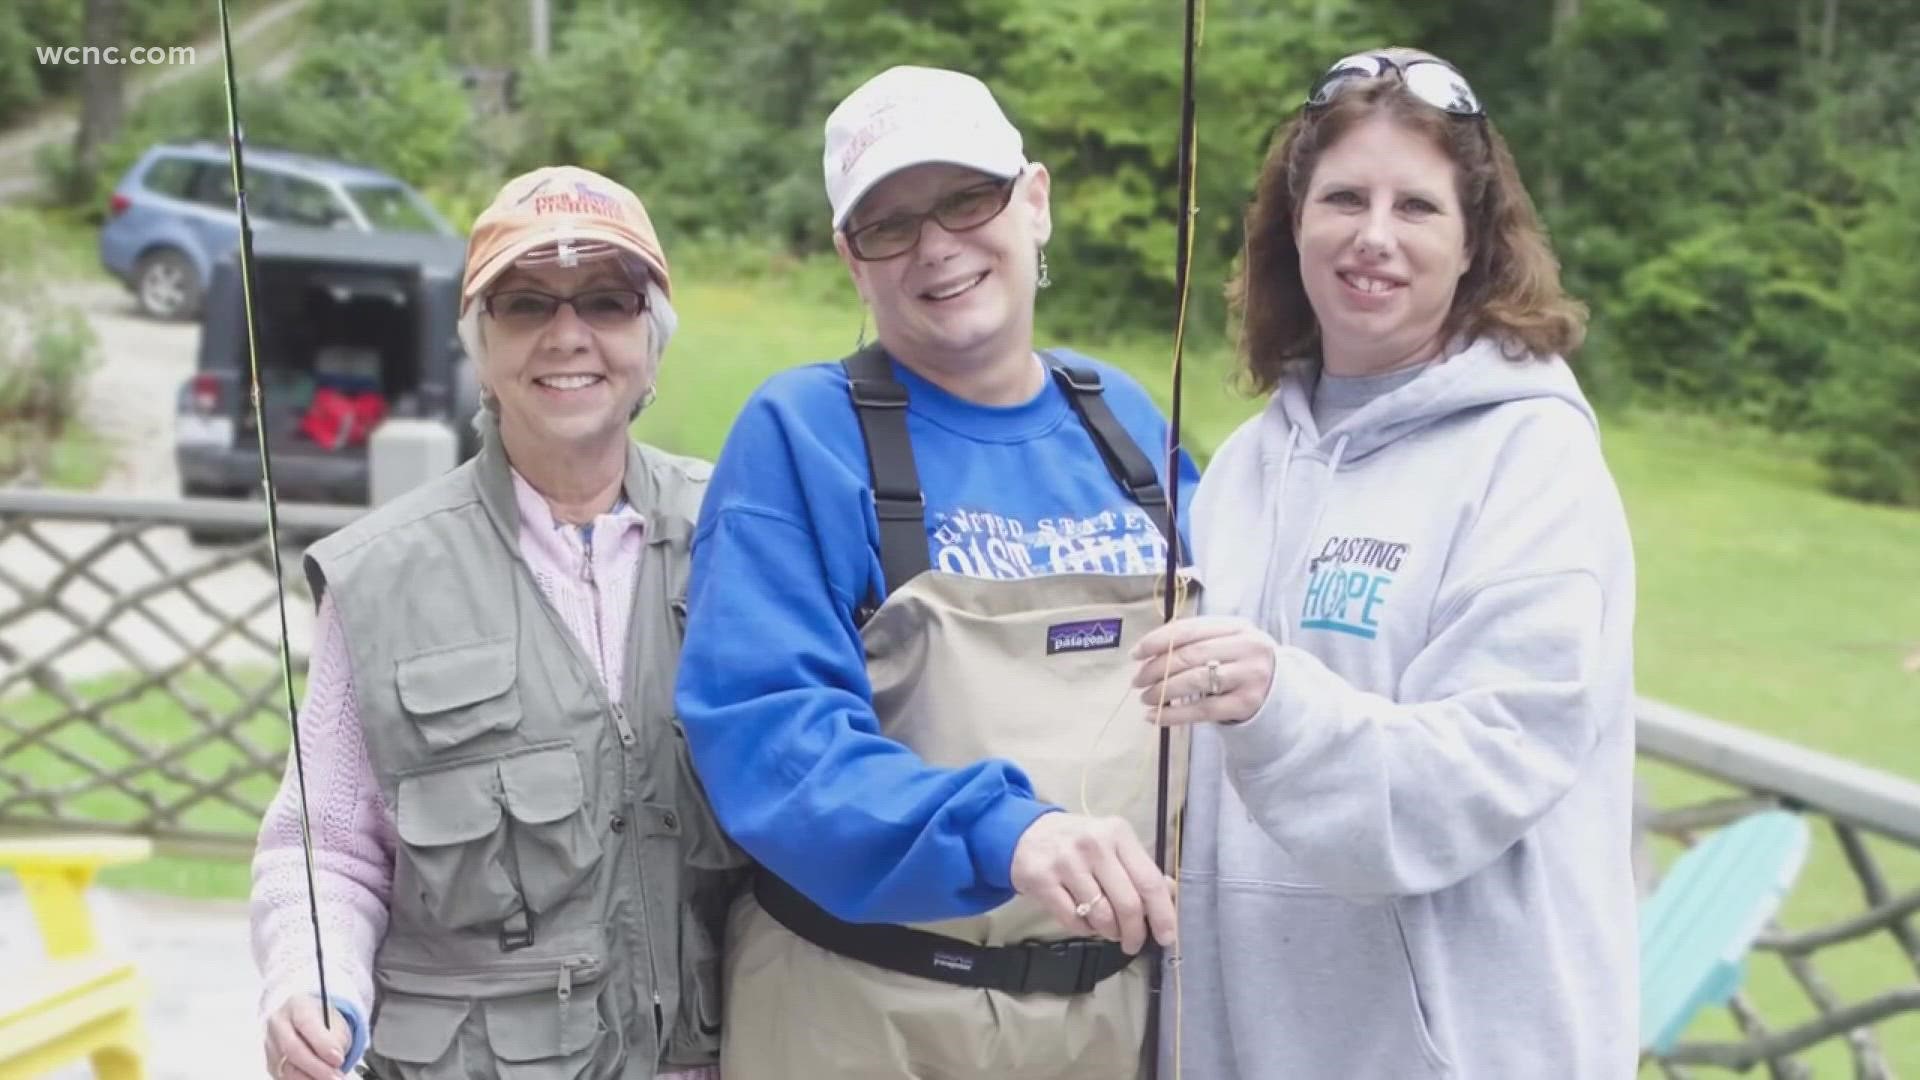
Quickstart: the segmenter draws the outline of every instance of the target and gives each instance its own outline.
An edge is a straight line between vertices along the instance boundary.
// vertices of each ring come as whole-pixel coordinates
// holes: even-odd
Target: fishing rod
[[[1181,593],[1178,576],[1183,555],[1179,529],[1181,429],[1183,360],[1193,241],[1192,228],[1195,211],[1196,100],[1194,88],[1201,0],[1185,0],[1181,113],[1177,159],[1178,193],[1175,276],[1176,310],[1166,466],[1169,529],[1165,588],[1163,592],[1163,622],[1174,620]],[[1169,816],[1172,730],[1163,725],[1158,733],[1155,865],[1177,881],[1178,850],[1169,861]],[[1150,966],[1147,1027],[1143,1053],[1148,1080],[1158,1080],[1161,1006],[1165,965],[1156,963]],[[1178,952],[1173,959],[1176,999],[1179,992]],[[1179,1074],[1177,1054],[1174,1069]]]
[[[293,742],[292,754],[298,788],[303,852],[323,1027],[332,1029],[314,869],[314,857],[297,705],[293,687],[283,568],[279,544],[277,496],[273,479],[269,432],[259,365],[251,225],[248,211],[242,127],[240,123],[228,0],[217,0],[220,24],[231,171],[239,224],[238,265],[243,297],[252,408],[259,450],[268,542],[279,617],[279,651],[286,712]]]

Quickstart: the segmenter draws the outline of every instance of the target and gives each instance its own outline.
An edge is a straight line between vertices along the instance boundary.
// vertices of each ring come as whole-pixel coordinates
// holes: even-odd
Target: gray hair
[[[644,266],[635,258],[627,257],[622,260],[634,281],[645,281],[646,308],[644,313],[649,325],[649,360],[657,371],[671,337],[677,329],[677,315],[666,295]],[[457,323],[458,337],[469,360],[477,366],[482,363],[485,346],[482,317],[483,306],[476,297]],[[473,418],[476,429],[480,429],[486,416],[497,420],[498,401],[481,384],[481,412]],[[635,407],[634,418],[654,399],[653,388],[649,387],[648,392]]]

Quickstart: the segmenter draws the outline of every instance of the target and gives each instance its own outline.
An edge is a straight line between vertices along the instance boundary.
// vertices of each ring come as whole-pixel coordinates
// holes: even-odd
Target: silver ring
[[[1206,664],[1208,675],[1208,684],[1205,694],[1210,697],[1217,696],[1221,693],[1220,673],[1221,663],[1217,660],[1209,660]]]
[[[1093,899],[1078,904],[1074,909],[1076,916],[1083,919],[1087,918],[1094,907],[1104,900],[1104,896],[1097,894]]]

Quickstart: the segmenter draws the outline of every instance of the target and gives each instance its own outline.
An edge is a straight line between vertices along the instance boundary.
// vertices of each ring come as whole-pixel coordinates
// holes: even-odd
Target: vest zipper
[[[640,916],[641,932],[645,947],[656,1034],[657,1046],[664,1048],[668,1038],[665,1030],[663,1003],[659,993],[659,967],[652,934],[652,914],[646,886],[647,878],[643,861],[644,837],[636,837],[628,846],[633,853],[636,876],[639,885],[637,906]]]
[[[593,559],[589,549],[583,562],[582,578],[589,588],[594,625],[594,638],[596,657],[600,670],[604,672],[609,666],[603,630],[603,608],[593,567]],[[608,691],[607,695],[611,712],[623,746],[632,748],[637,740],[620,704],[614,700],[610,685],[603,675],[602,680]]]
[[[635,837],[629,845],[633,852],[636,876],[640,884],[639,893],[640,932],[645,946],[657,1046],[664,1048],[668,1037],[665,1029],[664,1006],[658,988],[660,980],[658,960],[651,933],[652,916],[645,886],[646,877],[642,855],[644,844],[641,837]],[[582,566],[582,578],[589,588],[592,600],[596,667],[603,672],[608,668],[602,624],[602,603],[589,551]],[[622,704],[617,701],[604,674],[599,681],[623,747],[630,750],[637,744],[636,736]],[[635,631],[631,620],[638,617],[638,584],[643,573],[646,560],[643,554],[641,567],[636,569],[635,611],[629,614],[628,636],[632,637]],[[630,767],[623,760],[623,774]],[[630,693],[633,687],[624,687]]]

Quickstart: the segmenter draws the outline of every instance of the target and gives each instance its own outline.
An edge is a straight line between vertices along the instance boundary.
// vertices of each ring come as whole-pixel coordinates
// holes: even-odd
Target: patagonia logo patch
[[[1121,640],[1122,619],[1106,619],[1057,624],[1049,627],[1047,650],[1049,655],[1065,652],[1077,652],[1116,648]]]
[[[941,968],[963,973],[971,972],[975,966],[974,957],[943,952],[935,952],[932,957],[932,963],[934,967]]]

